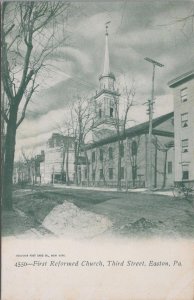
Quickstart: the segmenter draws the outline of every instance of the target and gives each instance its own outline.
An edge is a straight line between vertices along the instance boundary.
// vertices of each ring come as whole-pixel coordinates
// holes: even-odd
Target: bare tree
[[[18,160],[14,163],[14,167],[13,178],[15,184],[20,184],[23,188],[28,182],[29,184],[29,173],[25,162],[23,158],[23,156],[20,156]]]
[[[138,163],[137,159],[138,153],[138,149],[140,142],[140,136],[136,136],[138,137],[132,139],[127,145],[128,145],[129,155],[132,171],[132,183],[133,189],[136,185],[137,171],[138,167]],[[127,187],[126,188],[127,190]]]
[[[1,40],[2,44],[2,78],[3,86],[8,102],[8,110],[0,110],[6,124],[5,147],[3,186],[3,205],[5,209],[12,209],[12,179],[15,149],[16,135],[16,130],[25,118],[26,110],[32,96],[39,86],[38,81],[38,76],[43,69],[47,65],[48,59],[55,49],[65,44],[68,35],[64,34],[59,36],[59,32],[64,33],[62,24],[65,24],[69,13],[69,3],[65,2],[35,2],[29,1],[25,2],[3,2],[2,7],[2,36]]]
[[[79,158],[81,153],[84,153],[85,163],[86,163],[87,175],[87,185],[89,185],[89,180],[90,176],[89,171],[90,170],[89,166],[89,162],[88,155],[86,149],[86,140],[89,134],[92,130],[94,128],[93,123],[94,125],[94,119],[92,107],[91,102],[91,98],[88,98],[90,97],[83,95],[85,96],[78,96],[76,101],[74,103],[71,108],[71,122],[73,135],[75,138],[75,183],[78,184],[78,170]]]
[[[122,100],[124,104],[124,106],[121,114],[119,111],[119,105],[118,98],[114,97],[114,102],[115,116],[114,123],[116,130],[117,137],[118,143],[118,167],[117,186],[118,190],[122,189],[121,188],[121,161],[123,156],[124,149],[124,145],[123,141],[126,136],[126,127],[129,120],[128,118],[129,116],[129,112],[130,108],[134,105],[135,90],[134,83],[134,81],[129,89],[126,83],[124,87],[122,94]]]
[[[192,2],[192,6],[191,6],[189,11],[183,16],[175,16],[168,22],[161,24],[160,24],[156,26],[167,28],[175,28],[181,32],[184,37],[185,39],[186,37],[187,42],[194,42],[194,6]]]
[[[34,185],[36,181],[36,177],[35,162],[35,157],[33,153],[33,152],[27,154],[24,150],[23,148],[21,151],[22,153],[23,161],[26,166],[28,175],[28,183],[31,183],[34,187]]]
[[[160,151],[164,153],[164,158],[163,171],[161,172],[159,172],[156,165],[155,166],[155,180],[156,182],[156,177],[157,173],[161,173],[163,176],[163,181],[162,188],[165,188],[166,184],[167,168],[167,164],[168,152],[173,146],[173,142],[165,143],[165,144],[160,142],[157,137],[154,136],[152,140],[152,142],[155,147],[158,151]],[[155,186],[156,188],[156,183]]]
[[[182,28],[183,31],[186,25],[190,25],[192,34],[194,30],[194,5],[193,8],[188,14],[183,17],[184,16],[178,17],[173,17],[175,18],[171,21],[164,24],[157,25],[160,26],[170,26],[174,25],[181,24]]]
[[[72,128],[71,118],[68,118],[68,113],[65,117],[65,120],[61,123],[63,124],[56,123],[56,127],[55,128],[61,136],[62,137],[61,142],[60,149],[62,154],[61,171],[61,178],[62,182],[66,181],[67,185],[68,184],[70,183],[69,176],[69,156],[70,148],[72,148],[72,143],[74,143],[74,138],[75,140],[74,134]]]
[[[66,178],[68,184],[68,176],[69,160],[70,140],[73,139],[74,147],[74,165],[75,167],[74,172],[75,176],[74,180],[77,186],[79,182],[78,177],[78,167],[80,163],[80,159],[84,157],[86,165],[87,171],[87,184],[89,184],[89,162],[88,155],[86,149],[86,138],[93,128],[93,119],[94,121],[93,114],[91,108],[91,100],[88,96],[82,95],[78,95],[80,96],[75,96],[72,100],[72,104],[67,107],[66,111],[65,120],[61,124],[57,124],[55,129],[64,137],[64,142],[61,146],[61,150],[63,154],[62,165],[62,169],[66,171]]]

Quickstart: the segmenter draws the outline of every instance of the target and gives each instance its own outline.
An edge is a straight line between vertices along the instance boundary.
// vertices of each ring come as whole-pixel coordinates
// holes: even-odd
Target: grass
[[[113,223],[113,230],[116,234],[123,235],[144,235],[151,236],[160,234],[168,236],[175,236],[194,237],[194,214],[193,199],[190,203],[184,199],[178,199],[171,197],[160,195],[146,194],[137,193],[105,192],[86,190],[77,190],[61,188],[54,188],[50,186],[48,187],[37,187],[33,190],[29,189],[24,190],[20,189],[14,191],[14,198],[13,202],[14,206],[18,211],[23,211],[23,216],[16,211],[10,212],[3,212],[2,217],[3,220],[2,235],[12,235],[21,233],[33,227],[37,228],[54,207],[66,201],[71,202],[80,208],[101,215],[108,217]]]

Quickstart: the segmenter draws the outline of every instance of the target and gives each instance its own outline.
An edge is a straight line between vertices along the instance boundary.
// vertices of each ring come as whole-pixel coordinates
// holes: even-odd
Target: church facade
[[[120,175],[122,188],[148,187],[148,142],[149,122],[146,122],[130,128],[126,130],[126,134],[122,137],[121,146],[121,151],[119,151],[118,140],[118,136],[115,134],[87,145],[87,152],[89,164],[89,168],[85,165],[80,166],[80,176],[79,180],[82,185],[98,186],[117,187],[118,175],[118,156],[121,155],[121,166]],[[172,186],[174,181],[174,144],[173,113],[169,113],[153,120],[153,135],[151,153],[152,151],[152,188],[168,188]]]

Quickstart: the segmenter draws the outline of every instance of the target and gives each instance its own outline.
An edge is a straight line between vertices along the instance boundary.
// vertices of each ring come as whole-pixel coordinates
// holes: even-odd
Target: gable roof
[[[121,139],[123,140],[127,137],[133,138],[132,137],[144,134],[149,132],[149,121],[146,121],[146,122],[136,125],[125,130],[125,134],[126,135],[122,134]],[[110,136],[100,140],[96,142],[91,143],[87,145],[86,144],[86,149],[90,149],[94,148],[98,146],[104,145],[110,143],[112,143],[118,140],[118,135],[116,134],[114,134]],[[174,112],[170,112],[170,113],[163,115],[154,119],[153,119],[152,123],[153,131],[154,134],[154,128],[164,122],[170,119],[174,116]],[[174,133],[170,132],[166,132],[167,133],[166,136],[170,136],[173,137],[174,135]],[[159,133],[159,130],[156,130],[156,134]],[[164,135],[165,135],[165,131],[163,131]],[[162,130],[161,133],[162,135]]]

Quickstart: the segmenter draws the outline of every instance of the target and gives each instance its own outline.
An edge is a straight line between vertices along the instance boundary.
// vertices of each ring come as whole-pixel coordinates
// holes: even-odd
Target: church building
[[[94,97],[94,102],[95,118],[93,132],[93,141],[85,146],[87,152],[88,162],[87,167],[85,163],[79,166],[79,184],[84,185],[96,186],[117,187],[118,177],[120,175],[121,183],[121,187],[128,188],[147,187],[148,183],[148,142],[149,122],[147,122],[128,128],[118,136],[118,133],[115,126],[116,120],[118,123],[119,99],[120,93],[115,87],[116,77],[111,71],[110,66],[108,42],[108,28],[106,25],[105,42],[105,54],[103,71],[99,78],[99,89]],[[153,188],[166,188],[172,186],[174,181],[174,124],[173,122],[174,116],[173,112],[154,119],[153,118],[152,145],[151,149],[152,153],[152,177],[151,179]],[[118,164],[119,156],[121,157],[120,164]]]

